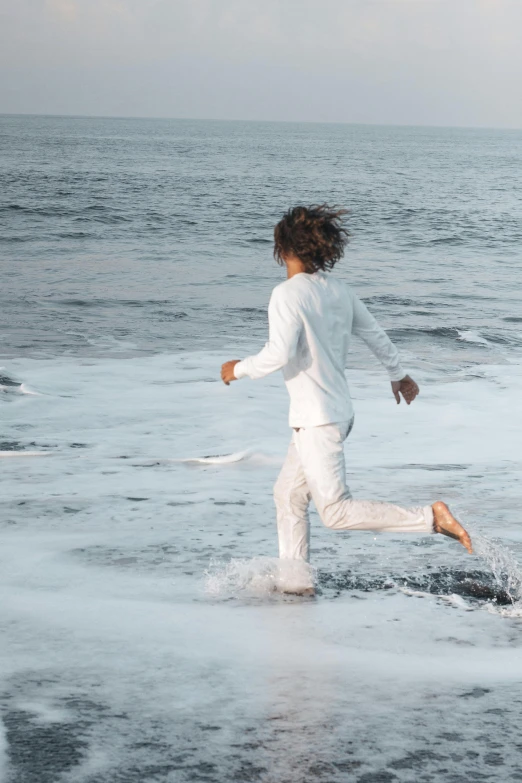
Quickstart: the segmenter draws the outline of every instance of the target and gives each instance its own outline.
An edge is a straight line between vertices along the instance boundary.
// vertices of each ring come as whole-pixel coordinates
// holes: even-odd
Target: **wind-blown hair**
[[[274,228],[274,257],[281,266],[284,262],[284,256],[293,254],[303,262],[307,272],[313,273],[319,270],[331,270],[342,257],[349,238],[349,231],[345,228],[344,220],[349,211],[324,205],[297,206],[289,210]]]

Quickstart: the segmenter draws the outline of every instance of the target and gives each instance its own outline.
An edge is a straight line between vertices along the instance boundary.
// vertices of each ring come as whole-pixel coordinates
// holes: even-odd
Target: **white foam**
[[[456,594],[452,594],[448,595],[428,592],[405,587],[399,587],[399,591],[407,596],[428,599],[436,599],[448,605],[458,609],[463,609],[466,611],[473,611],[473,608],[460,596]]]
[[[472,330],[468,330],[462,331],[458,330],[459,337],[458,338],[459,340],[472,343],[485,345],[489,345],[488,340],[483,337],[478,333]]]
[[[33,396],[41,396],[40,393],[30,389],[23,383],[17,388],[19,388],[20,393]]]
[[[48,456],[52,454],[52,452],[46,451],[40,451],[42,452],[34,451],[11,451],[0,451],[0,458],[10,458],[29,457]]]
[[[452,594],[448,595],[438,595],[438,598],[447,604],[453,607],[467,611],[473,611],[473,607],[469,606],[469,605],[462,597],[457,594]]]
[[[424,598],[432,598],[433,594],[426,591],[416,590],[406,587],[402,586],[398,588],[400,592],[406,595],[411,597]]]
[[[234,453],[222,455],[198,457],[187,458],[176,460],[170,460],[173,461],[187,463],[193,463],[223,465],[235,463],[247,459],[251,456],[251,452],[249,450],[245,450]]]
[[[54,704],[43,701],[30,701],[22,699],[16,701],[16,709],[33,715],[37,723],[41,725],[48,725],[56,723],[63,723],[71,720],[72,716],[70,711],[62,707],[58,707]]]
[[[118,723],[108,744],[102,719],[96,741],[70,779],[83,783],[92,774],[111,778],[143,736],[142,718],[179,726],[179,704],[199,723],[225,705],[221,725],[245,726],[246,717],[255,723],[268,702],[285,711],[317,712],[318,727],[340,690],[357,712],[369,704],[402,703],[414,685],[417,693],[476,684],[519,682],[521,651],[512,643],[510,618],[520,617],[516,557],[520,502],[518,477],[522,423],[517,416],[522,389],[521,365],[481,366],[450,379],[425,370],[412,373],[422,387],[414,406],[396,405],[384,374],[370,369],[349,372],[356,413],[355,429],[346,446],[348,476],[354,496],[414,504],[445,498],[470,527],[478,557],[472,557],[446,537],[383,536],[327,531],[312,512],[312,562],[322,579],[339,571],[381,580],[440,569],[493,572],[516,599],[512,607],[486,604],[488,611],[467,611],[480,605],[477,601],[406,590],[353,590],[328,586],[314,601],[281,597],[272,488],[288,447],[287,396],[280,378],[223,385],[219,382],[220,354],[198,353],[144,358],[15,360],[7,370],[41,395],[12,395],[2,437],[25,444],[27,451],[3,453],[6,457],[54,455],[52,460],[4,460],[2,509],[5,522],[0,559],[1,614],[7,649],[17,649],[17,656],[0,651],[0,663],[16,697],[41,722],[61,719],[64,695],[99,701],[113,715],[128,714],[126,736]],[[479,538],[484,534],[502,538],[500,554]],[[52,452],[31,451],[32,443],[53,443]],[[227,711],[232,703],[237,711],[237,724]],[[294,701],[305,689],[307,702]]]

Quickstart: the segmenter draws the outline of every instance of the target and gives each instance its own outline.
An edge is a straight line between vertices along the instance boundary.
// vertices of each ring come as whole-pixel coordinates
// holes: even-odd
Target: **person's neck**
[[[293,255],[285,258],[285,262],[287,270],[287,280],[298,274],[305,273],[307,272],[306,268],[303,262],[297,257],[297,256]]]

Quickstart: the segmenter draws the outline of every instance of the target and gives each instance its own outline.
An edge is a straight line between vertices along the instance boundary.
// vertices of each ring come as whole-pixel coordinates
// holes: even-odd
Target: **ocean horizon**
[[[522,127],[518,126],[472,125],[459,124],[455,125],[442,124],[392,123],[368,123],[352,121],[308,120],[301,119],[297,120],[251,118],[207,117],[177,117],[168,115],[160,116],[149,115],[105,114],[66,114],[21,112],[23,113],[0,112],[0,117],[24,117],[60,119],[95,119],[118,120],[151,120],[181,122],[258,123],[292,125],[345,125],[359,127],[396,128],[421,128],[444,130],[485,130],[516,132],[522,131]]]

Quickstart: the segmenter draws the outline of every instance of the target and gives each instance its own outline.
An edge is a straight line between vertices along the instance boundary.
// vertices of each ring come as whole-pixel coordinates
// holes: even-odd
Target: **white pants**
[[[313,500],[322,521],[328,528],[339,530],[366,530],[396,532],[414,532],[428,534],[433,532],[433,512],[431,506],[406,508],[383,502],[353,500],[347,486],[343,444],[354,425],[352,421],[294,430],[286,459],[274,488],[274,496],[276,507],[280,559],[286,561],[300,561],[303,565],[309,561],[310,528],[308,511],[309,501]],[[292,582],[292,570],[298,582],[301,578],[299,574],[305,574],[307,569],[300,569],[298,564],[286,563],[286,570]]]

